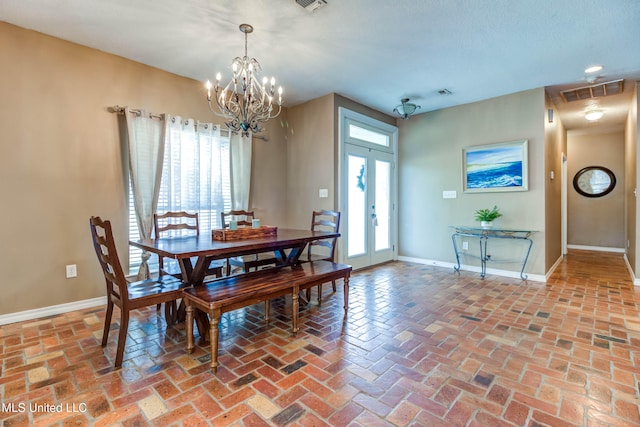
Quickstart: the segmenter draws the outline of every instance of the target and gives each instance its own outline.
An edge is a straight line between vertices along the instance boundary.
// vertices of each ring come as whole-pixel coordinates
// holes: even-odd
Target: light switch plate
[[[320,189],[319,192],[319,198],[328,198],[328,189]]]
[[[446,191],[446,190],[442,192],[442,195],[443,199],[457,198],[457,192],[455,191]]]

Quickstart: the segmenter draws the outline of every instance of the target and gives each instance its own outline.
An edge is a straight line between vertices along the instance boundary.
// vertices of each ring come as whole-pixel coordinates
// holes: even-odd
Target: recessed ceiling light
[[[600,119],[603,115],[603,111],[601,110],[590,110],[585,113],[585,119],[589,121],[595,121]]]
[[[585,73],[594,73],[600,71],[605,67],[601,65],[594,65],[589,67],[584,70]]]

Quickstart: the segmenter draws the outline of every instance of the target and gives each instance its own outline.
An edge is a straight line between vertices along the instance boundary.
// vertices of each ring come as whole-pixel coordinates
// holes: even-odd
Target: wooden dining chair
[[[177,305],[176,300],[182,297],[182,290],[189,286],[180,280],[168,275],[162,276],[157,279],[151,279],[129,283],[126,279],[118,257],[110,221],[103,220],[99,217],[91,217],[89,223],[94,248],[105,278],[107,291],[107,307],[101,346],[106,347],[114,306],[119,306],[121,313],[120,323],[115,362],[115,368],[121,367],[128,330],[130,312],[139,308],[165,303],[165,316],[167,325],[173,324],[177,319]]]
[[[307,248],[307,253],[299,259],[303,262],[307,262],[311,261],[324,260],[335,262],[335,257],[337,242],[337,238],[323,239],[310,242]],[[326,231],[338,233],[339,229],[341,212],[330,210],[312,211],[311,231]],[[322,288],[322,284],[317,285],[318,298],[318,302],[321,302]],[[336,284],[334,279],[332,283],[333,292],[336,292]],[[310,299],[310,289],[307,289],[307,299]]]
[[[191,234],[199,235],[199,218],[198,213],[190,213],[183,211],[169,211],[162,214],[154,214],[154,228],[156,238],[174,235]],[[177,278],[182,278],[182,273],[179,265],[174,259],[165,265],[164,257],[158,256],[159,272],[160,275],[170,275]],[[207,270],[206,275],[209,276],[221,277],[224,267],[224,261],[212,261]]]
[[[256,270],[260,267],[273,264],[275,265],[277,260],[271,252],[264,252],[250,255],[240,256],[227,259],[227,266],[226,275],[230,275],[232,270],[232,266],[242,268],[242,271],[246,273],[253,268]],[[237,210],[233,210],[226,212],[221,212],[221,223],[223,228],[229,228],[230,220],[236,220],[238,227],[251,227],[255,216],[253,211]]]

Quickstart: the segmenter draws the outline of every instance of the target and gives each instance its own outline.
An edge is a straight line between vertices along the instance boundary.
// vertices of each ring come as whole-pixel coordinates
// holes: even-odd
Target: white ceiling
[[[230,77],[230,61],[243,53],[244,39],[237,26],[249,22],[255,29],[248,42],[249,55],[259,60],[266,76],[274,75],[284,87],[284,104],[290,107],[333,91],[390,115],[401,98],[407,97],[422,106],[419,113],[481,100],[529,89],[548,86],[555,101],[558,89],[586,85],[584,69],[591,64],[604,64],[598,82],[622,78],[640,81],[640,0],[327,0],[327,5],[311,13],[291,0],[0,0],[0,20],[111,53],[204,82],[220,71]],[[558,100],[559,113],[569,129],[585,123],[575,106],[564,105]],[[600,107],[614,111],[627,94],[601,99]],[[628,100],[625,111],[604,117],[618,117],[618,125],[628,110]],[[452,95],[438,95],[437,91],[446,88]]]

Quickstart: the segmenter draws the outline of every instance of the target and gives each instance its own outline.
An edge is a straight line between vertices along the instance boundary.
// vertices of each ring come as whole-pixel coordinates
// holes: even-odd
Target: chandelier
[[[206,84],[208,105],[212,112],[229,120],[225,124],[230,130],[240,132],[242,136],[249,136],[250,132],[256,133],[262,131],[261,124],[279,115],[281,111],[282,99],[282,87],[278,88],[277,112],[273,102],[275,91],[275,78],[268,79],[264,77],[260,83],[256,75],[262,70],[259,62],[254,58],[249,58],[247,52],[247,42],[248,34],[253,32],[253,27],[248,24],[241,24],[238,29],[245,34],[245,53],[243,57],[236,57],[232,63],[233,77],[223,89],[220,85],[221,73],[216,74],[215,86],[208,80]],[[215,102],[218,111],[213,107],[212,87],[215,93]]]
[[[394,108],[393,112],[397,113],[401,119],[405,120],[409,118],[410,116],[414,114],[417,109],[421,108],[420,106],[409,102],[410,98],[402,98],[401,103]]]

